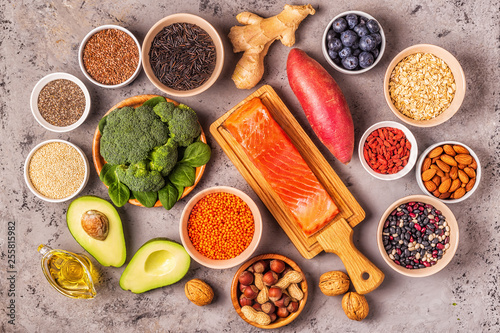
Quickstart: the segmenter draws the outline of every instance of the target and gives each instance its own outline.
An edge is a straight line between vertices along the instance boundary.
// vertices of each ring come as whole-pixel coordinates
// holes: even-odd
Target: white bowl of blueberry
[[[332,67],[341,72],[347,74],[358,74],[366,72],[375,66],[379,62],[383,55],[385,48],[385,36],[382,28],[375,18],[368,14],[360,11],[347,11],[338,15],[331,20],[324,31],[322,50],[325,58]]]

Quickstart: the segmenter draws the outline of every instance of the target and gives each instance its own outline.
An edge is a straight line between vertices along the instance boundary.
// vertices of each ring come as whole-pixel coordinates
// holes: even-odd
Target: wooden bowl
[[[93,140],[92,151],[93,160],[98,176],[100,173],[103,166],[106,162],[100,154],[100,142],[101,134],[98,127],[97,127],[94,134]],[[140,95],[128,98],[116,104],[106,112],[107,116],[113,109],[120,108],[127,106],[131,106],[135,108],[142,105],[146,101],[154,97],[158,97],[160,95],[151,95]],[[185,188],[183,193],[181,199],[188,195],[193,190],[200,180],[205,170],[205,165],[196,168],[195,181],[194,185]],[[144,207],[135,199],[130,199],[128,202],[133,205]],[[203,129],[201,127],[201,133],[200,140],[205,143],[207,142]],[[175,104],[178,105],[179,103],[170,99],[165,97],[166,100]],[[161,202],[158,200],[154,206],[154,207],[158,207],[162,206]]]
[[[234,307],[239,316],[248,323],[256,327],[263,329],[275,329],[287,325],[297,318],[305,306],[308,295],[307,281],[303,272],[297,264],[292,260],[282,255],[276,254],[265,254],[254,257],[242,265],[234,275],[231,286],[231,299]],[[239,297],[241,294],[238,287],[238,278],[241,273],[256,262],[260,260],[268,260],[271,259],[278,259],[283,261],[292,268],[302,274],[304,278],[300,285],[304,295],[303,299],[299,303],[299,309],[285,318],[277,318],[275,321],[268,325],[262,325],[252,322],[245,317],[241,310],[241,307],[239,303]]]

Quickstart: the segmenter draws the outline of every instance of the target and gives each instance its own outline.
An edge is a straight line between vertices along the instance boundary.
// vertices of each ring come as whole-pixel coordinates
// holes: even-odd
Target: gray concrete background
[[[234,55],[226,37],[237,13],[248,10],[267,17],[282,11],[285,1],[227,1],[217,0],[129,1],[66,0],[60,1],[27,1],[1,0],[0,5],[0,189],[0,308],[0,331],[37,332],[164,332],[199,332],[258,331],[238,317],[232,306],[229,293],[230,282],[237,268],[212,271],[193,262],[188,274],[180,283],[138,295],[119,289],[118,280],[124,268],[103,268],[97,297],[91,301],[66,299],[50,287],[42,273],[36,248],[40,243],[77,252],[83,251],[66,228],[65,215],[69,203],[51,204],[37,199],[26,187],[22,173],[27,153],[39,142],[53,138],[69,140],[81,147],[90,159],[92,136],[99,120],[110,107],[124,98],[145,93],[160,93],[142,73],[130,86],[115,90],[100,89],[86,80],[78,68],[77,51],[81,40],[92,28],[105,24],[118,24],[130,29],[141,42],[151,26],[162,17],[179,12],[198,14],[211,22],[224,38],[227,55],[222,75],[212,88],[197,97],[176,99],[195,108],[206,133],[213,121],[253,91],[241,91],[235,88],[230,76],[240,55]],[[370,307],[370,315],[362,322],[351,322],[341,310],[341,297],[325,297],[317,287],[319,276],[325,271],[345,269],[337,256],[323,253],[310,260],[303,259],[268,211],[209,134],[208,139],[213,149],[213,157],[197,190],[217,185],[229,185],[243,190],[256,200],[263,214],[264,234],[256,254],[275,252],[292,257],[305,271],[311,292],[306,308],[297,320],[279,331],[286,332],[379,332],[383,331],[496,332],[500,330],[500,257],[499,186],[500,182],[499,77],[499,1],[444,1],[416,0],[391,2],[363,0],[329,2],[311,1],[318,13],[303,22],[298,31],[296,45],[327,66],[321,52],[321,35],[332,17],[345,10],[355,9],[368,12],[381,22],[387,37],[386,53],[376,68],[362,75],[346,76],[326,67],[340,85],[348,101],[355,123],[357,144],[362,133],[373,123],[384,120],[396,120],[385,103],[382,85],[384,72],[391,59],[404,48],[417,43],[429,43],[442,46],[456,56],[462,65],[467,79],[467,93],[461,109],[450,121],[433,128],[411,128],[418,142],[420,152],[433,143],[444,140],[459,140],[476,150],[483,167],[483,178],[477,192],[465,202],[450,206],[460,225],[460,244],[455,257],[445,269],[431,277],[416,279],[394,273],[383,261],[377,249],[375,233],[379,218],[388,205],[405,195],[421,194],[413,172],[398,180],[387,182],[374,179],[363,170],[356,152],[351,163],[345,166],[337,162],[313,134],[298,103],[287,82],[285,64],[289,49],[277,42],[271,48],[266,60],[266,72],[261,83],[272,85],[366,211],[367,217],[354,231],[355,244],[387,275],[384,283],[367,297]],[[91,92],[93,102],[90,116],[80,129],[64,134],[51,133],[37,124],[30,111],[29,99],[32,88],[39,79],[52,72],[68,72],[82,79]],[[120,209],[127,241],[127,262],[142,244],[153,237],[162,236],[179,241],[178,222],[187,197],[171,210],[138,208],[128,205]],[[11,299],[7,291],[7,221],[16,222],[16,278],[15,285],[16,325],[7,324],[7,307]],[[183,285],[190,278],[202,278],[213,286],[217,299],[211,306],[197,307],[185,299]],[[91,178],[83,193],[108,197],[92,166]]]

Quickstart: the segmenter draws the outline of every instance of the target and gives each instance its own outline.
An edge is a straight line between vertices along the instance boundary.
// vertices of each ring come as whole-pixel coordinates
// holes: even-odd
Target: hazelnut
[[[287,317],[289,314],[289,312],[286,307],[279,307],[276,312],[277,316],[283,318]]]
[[[84,231],[91,237],[97,240],[103,241],[107,238],[109,230],[109,223],[108,219],[106,215],[96,210],[88,210],[82,214],[81,221],[81,225]]]
[[[199,279],[195,279],[188,281],[185,285],[185,292],[186,296],[190,301],[199,306],[202,306],[210,304],[212,302],[214,295],[213,289],[209,285],[203,281]]]
[[[262,311],[261,306],[261,304],[260,304],[256,302],[256,304],[255,302],[252,306],[255,310],[260,311]]]
[[[267,302],[261,305],[261,307],[262,311],[267,314],[270,314],[275,312],[275,308],[276,309],[274,304],[270,302]]]
[[[253,283],[254,278],[253,274],[247,271],[243,271],[240,275],[238,279],[240,283],[241,284],[245,285],[249,285]]]
[[[239,284],[239,288],[240,292],[242,292],[243,294],[244,291],[248,286],[249,285]]]
[[[258,288],[255,285],[251,285],[246,288],[245,289],[243,293],[246,297],[253,300],[254,299],[258,296],[259,292]]]
[[[268,266],[268,262],[263,260],[260,260],[253,264],[253,267],[254,273],[262,273],[267,270]]]
[[[252,306],[253,304],[253,300],[248,298],[243,294],[242,294],[239,299],[239,302],[241,307],[246,306]]]
[[[284,294],[283,294],[281,298],[279,300],[275,301],[274,300],[274,304],[278,307],[287,307],[291,301],[290,297],[288,295]]]
[[[273,322],[277,319],[277,317],[276,313],[273,313],[269,315],[272,323]]]
[[[294,301],[291,301],[287,307],[287,310],[291,313],[298,311],[299,305],[299,303]]]
[[[284,262],[283,261],[278,259],[273,259],[275,260],[271,260],[270,265],[270,269],[278,274],[283,272],[284,271],[286,267]]]
[[[293,270],[292,268],[287,266],[283,271],[281,274],[281,278],[282,277],[288,273],[288,272]]]
[[[262,280],[265,285],[270,286],[275,284],[278,280],[278,275],[272,270],[265,273]]]
[[[255,273],[253,267],[254,266],[251,266],[247,268],[247,272],[248,271],[253,274]]]
[[[349,319],[354,320],[360,321],[364,319],[368,315],[369,309],[368,304],[365,297],[355,292],[348,292],[343,296],[342,303],[342,307],[345,313]]]
[[[282,296],[282,289],[277,287],[272,287],[270,288],[269,289],[269,299],[274,302],[275,302],[281,298]]]

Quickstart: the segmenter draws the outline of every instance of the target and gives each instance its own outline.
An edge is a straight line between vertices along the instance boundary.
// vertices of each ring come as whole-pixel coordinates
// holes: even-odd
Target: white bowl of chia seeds
[[[422,195],[412,195],[400,199],[395,202],[385,211],[380,220],[377,231],[377,242],[380,253],[387,264],[398,273],[412,277],[424,277],[432,275],[443,269],[452,259],[457,249],[459,241],[459,231],[457,222],[452,212],[444,203],[433,197]]]
[[[42,142],[33,148],[28,155],[25,162],[24,171],[24,177],[27,185],[31,192],[39,198],[49,202],[57,203],[66,201],[71,199],[80,193],[86,185],[89,179],[89,162],[84,152],[77,146],[67,141],[56,139]]]
[[[33,115],[39,124],[48,130],[55,132],[67,132],[77,128],[85,121],[89,113],[91,104],[91,100],[89,92],[83,82],[73,75],[66,73],[52,73],[40,79],[33,89],[30,99],[31,110]]]

